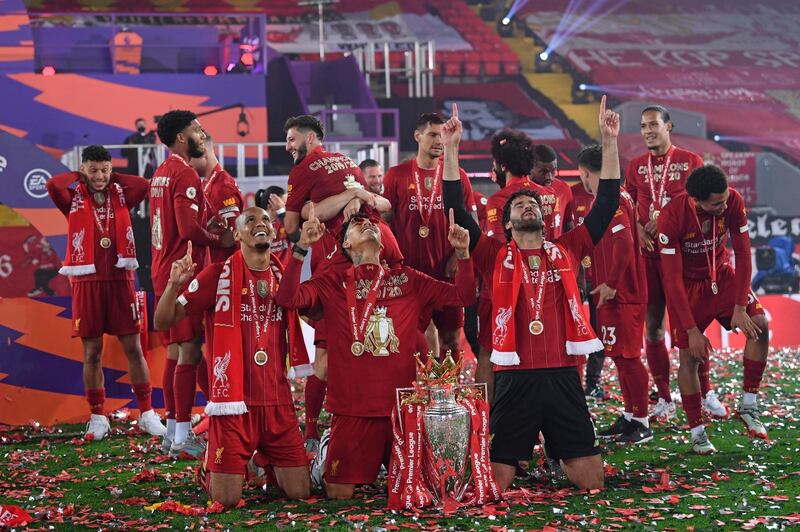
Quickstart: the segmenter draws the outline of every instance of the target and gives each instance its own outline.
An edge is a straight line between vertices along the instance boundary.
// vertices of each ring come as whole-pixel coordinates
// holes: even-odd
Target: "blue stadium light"
[[[504,17],[501,21],[503,25],[507,25],[510,24],[511,20],[508,16]]]
[[[549,53],[546,51],[544,51],[539,54],[539,58],[543,61],[547,61],[549,58]]]
[[[528,0],[515,0],[510,8],[508,12],[500,22],[504,25],[508,25],[517,12],[523,7],[527,4]]]
[[[587,85],[584,83],[580,83],[578,87],[580,89],[578,90],[585,91],[587,89]]]
[[[715,142],[719,142],[721,139],[720,135],[716,134],[713,137],[713,139]]]

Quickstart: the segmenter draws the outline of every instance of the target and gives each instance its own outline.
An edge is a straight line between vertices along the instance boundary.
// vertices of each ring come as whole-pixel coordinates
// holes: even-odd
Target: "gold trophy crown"
[[[453,385],[458,384],[462,366],[462,357],[457,362],[453,359],[451,351],[448,350],[443,361],[439,362],[435,357],[433,353],[429,351],[427,361],[424,363],[420,360],[419,353],[414,355],[417,361],[417,384],[423,386],[430,386]]]

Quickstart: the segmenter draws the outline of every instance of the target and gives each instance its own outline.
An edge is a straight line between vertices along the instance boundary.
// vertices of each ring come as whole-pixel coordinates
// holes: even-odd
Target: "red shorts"
[[[726,329],[730,331],[730,322],[735,305],[736,295],[735,276],[733,268],[728,268],[721,271],[717,280],[718,286],[718,294],[714,295],[711,290],[711,284],[709,279],[696,281],[684,279],[687,295],[693,318],[701,333],[715,320]],[[763,307],[751,290],[748,296],[747,314],[752,317],[765,314]],[[683,349],[688,349],[688,338],[687,331],[673,328],[672,333],[673,346]]]
[[[656,306],[664,306],[666,301],[661,278],[660,261],[658,257],[651,257],[646,254],[643,255],[648,295],[648,300],[647,305]]]
[[[199,338],[203,338],[204,329],[203,324],[203,316],[190,315],[181,320],[166,331],[160,331],[159,333],[163,345],[167,346],[171,344],[186,342]],[[161,296],[157,296],[155,304],[157,305]]]
[[[90,338],[102,337],[103,333],[116,336],[124,336],[138,333],[141,314],[136,301],[133,281],[122,280],[118,281],[81,281],[72,283],[72,299],[73,337]]]
[[[330,443],[327,452],[325,482],[340,484],[372,484],[376,479],[382,464],[388,467],[393,438],[391,417],[354,417],[333,414],[331,426]]]
[[[210,472],[245,475],[247,464],[257,449],[264,464],[276,467],[300,467],[308,465],[304,444],[293,405],[279,406],[249,406],[246,414],[238,415],[210,416],[209,439],[204,462],[204,468]]]
[[[597,333],[605,347],[604,352],[606,356],[615,357],[619,356],[630,359],[640,357],[643,339],[643,329],[646,311],[646,304],[618,304],[611,301],[596,310],[596,319]]]

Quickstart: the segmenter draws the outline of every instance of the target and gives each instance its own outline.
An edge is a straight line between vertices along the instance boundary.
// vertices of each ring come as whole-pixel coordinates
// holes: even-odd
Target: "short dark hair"
[[[598,144],[594,144],[585,147],[577,154],[577,163],[579,167],[583,167],[592,172],[600,172],[602,167],[602,149]]]
[[[350,218],[341,226],[340,245],[341,250],[343,255],[350,260],[350,256],[346,249],[345,250],[344,244],[349,228],[350,224],[355,220],[362,220],[369,219],[368,215],[362,212],[358,212],[350,216]]]
[[[291,129],[294,128],[302,133],[306,133],[309,131],[313,131],[317,136],[320,141],[322,141],[324,137],[324,128],[321,122],[317,117],[310,115],[301,115],[288,118],[284,125],[284,131],[287,132]]]
[[[665,123],[671,121],[670,113],[664,106],[658,105],[650,105],[643,109],[642,115],[647,112],[657,112]]]
[[[172,110],[163,115],[158,122],[157,127],[157,134],[162,143],[168,147],[174,146],[178,134],[191,124],[197,117],[196,113],[186,110]]]
[[[112,159],[110,152],[104,147],[100,145],[91,145],[83,148],[81,155],[81,162],[84,163],[91,161],[96,162],[100,162],[111,161]]]
[[[533,141],[523,132],[518,130],[508,129],[503,129],[492,137],[491,146],[491,150],[492,156],[496,163],[502,167],[504,167],[515,176],[528,176],[531,172],[534,164]]]
[[[545,144],[538,144],[534,146],[535,162],[540,162],[547,163],[552,162],[557,160],[557,154],[555,150],[550,146]]]
[[[363,171],[371,167],[376,167],[381,166],[379,162],[373,159],[369,158],[367,158],[359,163],[359,168]]]
[[[513,202],[519,197],[526,196],[533,198],[541,209],[541,198],[539,193],[533,190],[527,188],[523,188],[512,194],[506,202],[503,209],[502,223],[507,242],[512,239],[511,230],[506,228],[506,226],[510,220],[510,213]]]
[[[273,185],[268,187],[265,189],[259,189],[255,194],[255,206],[259,207],[265,210],[268,210],[268,204],[269,198],[271,194],[275,194],[280,196],[284,195],[286,190],[281,187]]]
[[[692,197],[701,201],[706,201],[713,193],[722,194],[728,187],[727,176],[721,168],[712,164],[707,164],[694,170],[687,179],[685,187],[688,194]]]
[[[425,113],[421,114],[416,123],[416,130],[421,131],[427,128],[429,124],[440,125],[444,124],[445,122],[444,118],[440,114],[435,112]]]
[[[140,117],[135,120],[135,124],[139,122],[139,121],[143,121],[146,122],[146,120],[144,118]]]

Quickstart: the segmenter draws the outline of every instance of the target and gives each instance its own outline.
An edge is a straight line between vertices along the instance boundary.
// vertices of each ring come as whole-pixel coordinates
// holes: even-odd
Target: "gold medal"
[[[353,355],[357,356],[361,356],[364,352],[364,345],[362,342],[356,341],[352,343],[351,347],[351,351]]]
[[[718,285],[716,281],[712,281],[711,284],[711,288],[712,294],[717,295],[718,293]]]
[[[532,255],[528,257],[528,263],[530,268],[533,269],[537,270],[540,268],[541,264],[541,260],[540,256],[536,255]]]
[[[256,351],[254,355],[254,360],[257,366],[264,366],[268,360],[268,356],[265,350],[259,349],[261,350]]]
[[[535,320],[529,323],[529,331],[534,335],[539,335],[543,332],[544,328],[544,326],[542,322],[538,320]]]
[[[591,258],[589,256],[585,256],[582,260],[581,263],[584,268],[590,268],[592,264]]]
[[[111,239],[108,237],[102,237],[100,240],[100,246],[105,249],[108,249],[111,245]]]
[[[421,225],[418,232],[419,236],[423,238],[427,238],[429,236],[430,232],[430,231],[429,227],[425,225]]]

